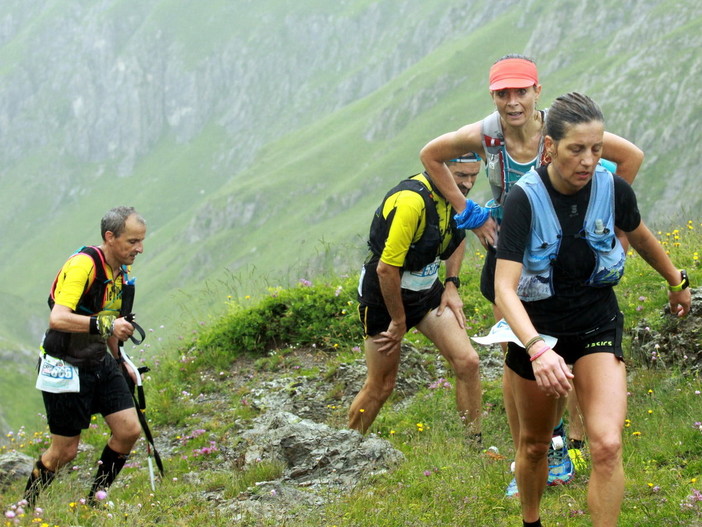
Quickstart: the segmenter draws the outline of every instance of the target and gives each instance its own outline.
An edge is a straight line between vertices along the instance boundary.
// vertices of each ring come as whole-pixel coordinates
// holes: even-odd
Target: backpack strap
[[[496,202],[501,204],[504,197],[506,185],[506,151],[504,143],[504,135],[502,130],[499,112],[495,111],[481,121],[481,139],[484,150],[486,154],[485,167],[486,172],[493,196]]]
[[[498,204],[502,204],[506,194],[514,183],[514,177],[509,178],[508,171],[507,153],[502,125],[499,114],[496,110],[481,121],[481,141],[486,154],[485,166],[493,197]],[[539,144],[534,169],[550,162],[545,153],[542,139]],[[542,122],[546,120],[548,109],[540,110]]]
[[[434,191],[416,177],[427,174],[419,174],[401,181],[387,193],[381,204],[376,211],[371,225],[368,243],[371,253],[376,257],[380,257],[384,249],[388,234],[395,214],[395,210],[391,211],[387,218],[383,218],[383,209],[389,197],[401,191],[409,190],[420,195],[424,202],[425,224],[424,232],[418,241],[411,246],[406,256],[403,269],[417,271],[436,259],[441,240],[439,229],[439,216],[433,199]]]
[[[107,282],[109,281],[107,277],[105,257],[101,249],[96,246],[83,246],[72,254],[69,259],[73,258],[80,254],[85,254],[91,257],[93,261],[93,269],[86,283],[83,293],[76,309],[85,313],[92,314],[99,312],[103,306]],[[55,290],[61,271],[60,269],[52,284],[48,300],[49,306],[52,310],[55,303]]]

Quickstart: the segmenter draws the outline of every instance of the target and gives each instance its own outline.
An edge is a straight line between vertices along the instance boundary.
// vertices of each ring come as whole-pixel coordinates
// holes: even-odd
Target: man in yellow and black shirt
[[[57,393],[49,386],[37,385],[42,391],[51,438],[50,447],[39,457],[27,483],[25,498],[33,506],[40,491],[52,481],[57,470],[74,459],[78,450],[81,431],[88,428],[92,414],[101,413],[112,433],[102,453],[94,482],[88,497],[92,501],[97,491],[108,488],[123,466],[141,432],[141,427],[130,390],[122,371],[124,360],[120,354],[119,343],[127,340],[134,332],[133,324],[120,314],[125,277],[138,254],[142,254],[146,228],[145,220],[131,207],[118,207],[108,211],[101,221],[102,245],[93,247],[86,247],[72,256],[62,267],[53,283],[49,300],[50,307],[49,326],[42,345],[45,360],[61,360],[77,370],[79,385],[75,390]],[[128,371],[132,381],[136,382],[136,372]]]
[[[388,193],[375,214],[370,230],[369,245],[370,251],[359,280],[359,311],[365,334],[365,355],[368,372],[364,385],[349,409],[349,427],[365,433],[394,389],[400,360],[400,344],[407,331],[414,326],[433,342],[452,367],[456,375],[456,393],[458,410],[470,436],[480,439],[481,392],[478,357],[466,333],[462,301],[458,293],[460,267],[465,251],[465,231],[458,229],[453,218],[455,211],[433,185],[427,173],[422,173],[402,182]],[[481,168],[481,158],[472,153],[450,161],[447,165],[463,194],[467,196]],[[443,285],[438,276],[441,259],[446,261],[445,279]],[[491,219],[474,231],[485,229],[492,223]]]

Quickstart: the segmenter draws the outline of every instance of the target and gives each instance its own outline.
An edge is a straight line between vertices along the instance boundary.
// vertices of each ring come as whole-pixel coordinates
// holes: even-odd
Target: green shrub
[[[245,307],[237,303],[230,304],[230,312],[201,333],[197,341],[197,347],[202,350],[223,353],[231,359],[243,353],[263,354],[269,350],[289,347],[310,346],[325,350],[333,350],[344,344],[360,341],[362,337],[360,325],[356,316],[355,278],[341,278],[335,283],[313,284],[302,280],[297,287],[289,289],[274,289],[255,306]]]

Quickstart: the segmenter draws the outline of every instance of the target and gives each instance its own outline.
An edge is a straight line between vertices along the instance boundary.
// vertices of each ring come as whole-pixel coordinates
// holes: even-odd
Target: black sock
[[[583,440],[575,439],[569,439],[568,442],[568,448],[571,449],[582,449],[584,442]]]
[[[28,503],[29,506],[33,508],[39,493],[52,482],[55,476],[55,472],[48,470],[43,463],[40,456],[28,479],[25,490],[24,498]]]
[[[123,467],[130,454],[121,454],[116,452],[106,445],[102,453],[96,475],[88,497],[91,501],[98,490],[108,488],[113,482]]]
[[[523,527],[543,527],[539,518],[534,522],[527,522],[523,520]]]

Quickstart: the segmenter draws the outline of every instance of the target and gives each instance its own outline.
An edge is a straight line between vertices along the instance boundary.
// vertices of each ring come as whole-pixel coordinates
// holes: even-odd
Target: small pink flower
[[[104,500],[107,496],[107,493],[103,490],[99,490],[95,495],[96,499],[100,500]]]

